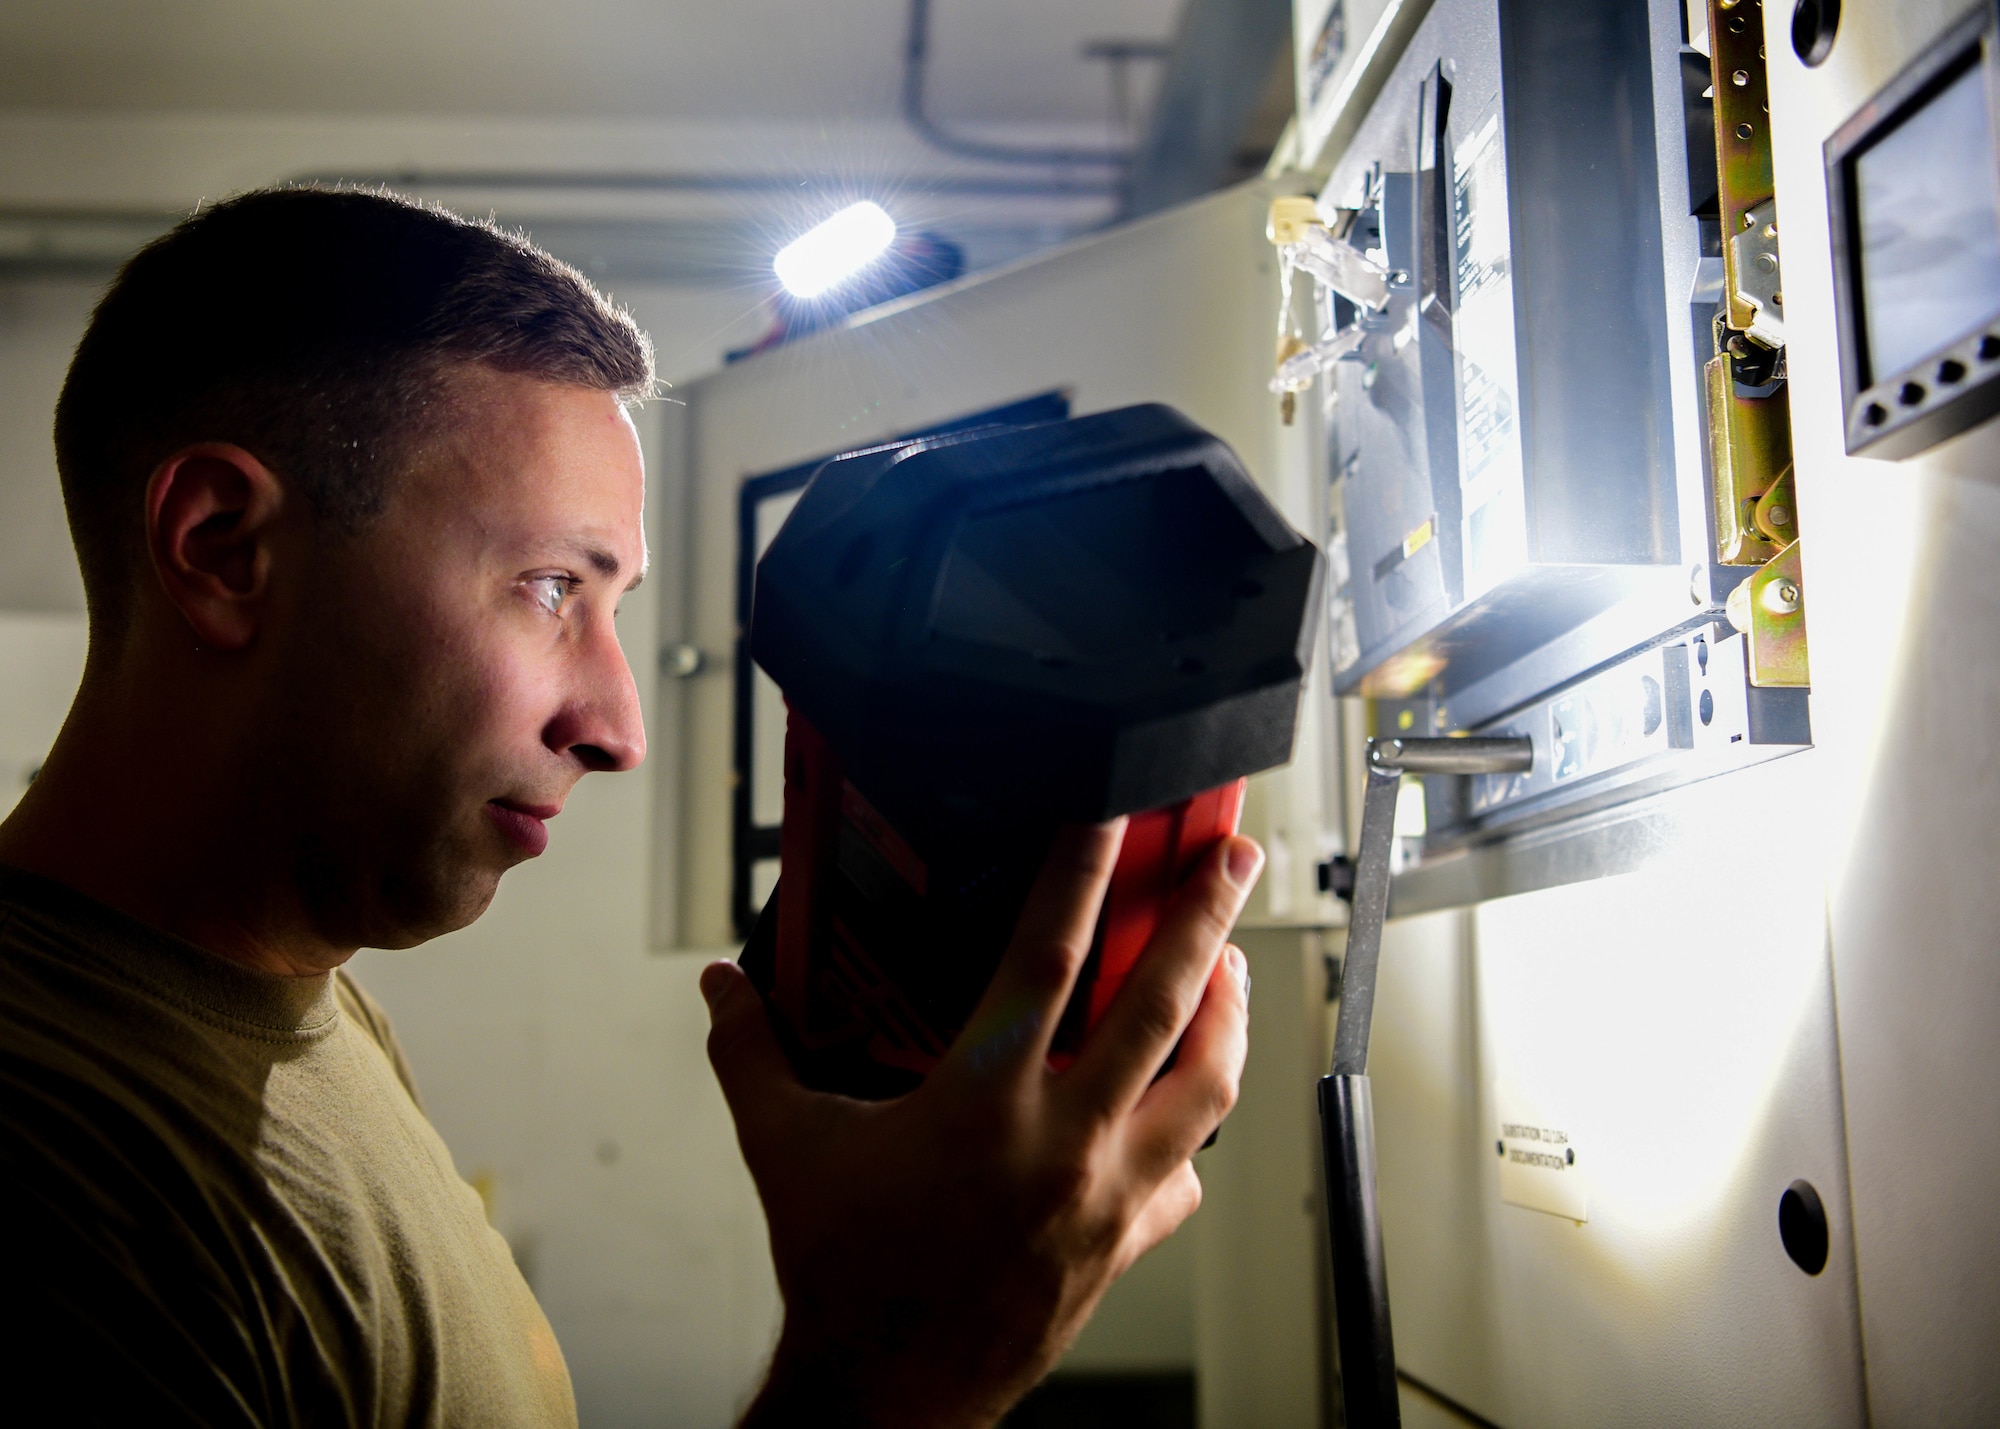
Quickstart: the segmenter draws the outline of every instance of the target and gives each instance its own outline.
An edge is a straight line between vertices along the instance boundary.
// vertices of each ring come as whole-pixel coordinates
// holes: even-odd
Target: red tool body
[[[962,981],[952,1002],[921,996],[926,979],[908,977],[897,946],[884,947],[869,936],[874,919],[854,916],[854,904],[864,896],[871,912],[902,921],[931,894],[930,868],[924,858],[845,776],[836,753],[802,716],[792,710],[787,724],[785,801],[781,851],[783,897],[776,913],[772,998],[809,1056],[865,1037],[866,1057],[882,1066],[921,1075],[932,1068],[954,1040],[981,987]],[[1148,944],[1176,890],[1208,851],[1238,828],[1245,782],[1239,779],[1167,806],[1129,816],[1091,952],[1060,1030],[1051,1062],[1064,1066],[1105,1016],[1124,980]],[[860,850],[865,850],[873,878],[851,877]],[[870,895],[857,895],[856,883],[869,884]]]

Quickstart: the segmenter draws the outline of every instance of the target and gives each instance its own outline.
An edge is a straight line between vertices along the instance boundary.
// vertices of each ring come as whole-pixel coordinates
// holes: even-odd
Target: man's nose
[[[546,745],[555,752],[573,757],[588,771],[620,772],[635,768],[646,756],[646,739],[643,716],[634,678],[612,626],[607,621],[589,637],[581,650],[572,685],[562,706],[543,731]]]

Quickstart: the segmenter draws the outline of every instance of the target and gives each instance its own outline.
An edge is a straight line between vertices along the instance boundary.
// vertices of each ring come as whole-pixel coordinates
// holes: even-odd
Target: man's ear
[[[149,555],[166,595],[186,619],[203,645],[224,650],[246,649],[256,638],[268,597],[274,537],[285,494],[277,478],[262,462],[239,446],[205,442],[179,451],[156,467],[148,481],[146,513]]]

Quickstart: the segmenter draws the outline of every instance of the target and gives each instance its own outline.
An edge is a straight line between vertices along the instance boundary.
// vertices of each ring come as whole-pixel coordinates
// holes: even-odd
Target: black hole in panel
[[[1952,359],[1948,359],[1940,363],[1937,372],[1937,381],[1942,385],[1955,384],[1963,380],[1966,374],[1966,369],[1962,363]]]
[[[1983,335],[1978,345],[1977,355],[1981,361],[1993,361],[2000,358],[2000,338],[1992,335]]]
[[[1816,1276],[1823,1271],[1828,1260],[1830,1237],[1824,1205],[1815,1188],[1807,1181],[1795,1180],[1781,1196],[1778,1216],[1780,1237],[1787,1254],[1806,1274]]]
[[[1694,642],[1695,648],[1695,657],[1699,671],[1705,675],[1709,662],[1709,650],[1708,643],[1704,640],[1698,639]]]
[[[1898,391],[1898,401],[1905,406],[1914,406],[1919,404],[1924,400],[1926,393],[1924,388],[1921,384],[1914,382],[1905,382]]]
[[[1840,16],[1840,0],[1798,0],[1793,13],[1791,36],[1794,52],[1807,67],[1816,67],[1826,60],[1834,43]]]
[[[1864,412],[1864,421],[1870,426],[1880,426],[1888,419],[1888,411],[1878,403],[1870,403]]]
[[[1714,700],[1711,691],[1703,690],[1698,705],[1699,718],[1705,727],[1712,723],[1714,715]]]

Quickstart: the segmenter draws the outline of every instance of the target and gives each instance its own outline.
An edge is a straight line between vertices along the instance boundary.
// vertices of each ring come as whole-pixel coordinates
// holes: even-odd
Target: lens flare
[[[799,298],[816,297],[844,281],[878,258],[896,237],[896,223],[878,204],[863,200],[839,211],[780,250],[774,261],[775,272],[788,291]]]

